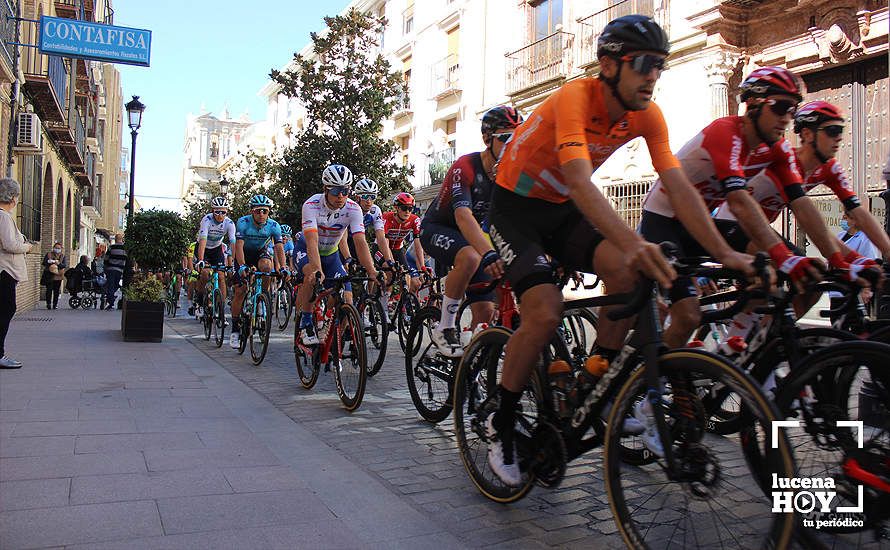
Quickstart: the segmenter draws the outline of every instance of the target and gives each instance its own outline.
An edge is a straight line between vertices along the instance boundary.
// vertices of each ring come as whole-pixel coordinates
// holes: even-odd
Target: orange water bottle
[[[558,415],[564,418],[570,416],[572,412],[568,402],[568,396],[572,379],[570,366],[565,360],[555,360],[548,366],[548,374],[553,400],[553,406]]]

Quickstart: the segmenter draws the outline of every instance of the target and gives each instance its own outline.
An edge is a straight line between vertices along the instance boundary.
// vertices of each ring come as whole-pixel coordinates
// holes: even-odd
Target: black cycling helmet
[[[618,58],[631,52],[644,51],[652,51],[668,55],[670,48],[668,36],[658,23],[648,16],[636,14],[619,17],[613,20],[606,25],[599,37],[597,43],[597,57],[609,56]]]
[[[486,111],[481,120],[481,132],[483,135],[492,133],[498,130],[505,129],[516,129],[523,121],[521,114],[513,107],[506,105],[498,105]]]

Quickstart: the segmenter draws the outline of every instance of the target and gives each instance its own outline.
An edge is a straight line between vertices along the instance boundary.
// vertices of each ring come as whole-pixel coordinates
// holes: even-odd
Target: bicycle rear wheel
[[[251,358],[255,366],[261,364],[267,352],[272,323],[272,313],[269,295],[265,292],[261,292],[257,299],[250,336],[250,344]]]
[[[629,465],[622,457],[628,440],[642,436],[623,436],[621,419],[634,412],[634,405],[646,396],[645,368],[635,370],[619,390],[607,422],[604,455],[604,478],[612,512],[622,537],[629,548],[676,547],[786,548],[794,531],[795,514],[774,514],[771,495],[761,487],[775,476],[795,477],[794,463],[787,438],[779,434],[776,449],[772,449],[771,426],[779,415],[751,377],[735,369],[733,365],[705,352],[677,350],[659,356],[658,368],[664,387],[661,410],[665,416],[674,462],[673,468],[663,457],[648,465]],[[728,436],[713,435],[706,431],[707,415],[695,387],[703,382],[728,386],[738,395],[743,423],[741,433]],[[758,469],[748,463],[742,442],[761,451],[764,460]]]
[[[484,496],[496,502],[505,503],[514,502],[524,497],[531,489],[536,479],[525,464],[519,463],[523,473],[522,483],[518,488],[505,485],[491,469],[487,458],[489,438],[486,433],[485,422],[498,406],[496,391],[502,365],[504,348],[511,334],[510,330],[500,327],[493,327],[481,331],[466,349],[461,359],[454,382],[453,412],[455,433],[462,462],[473,483]],[[535,429],[538,419],[540,388],[540,383],[536,370],[531,381],[524,391],[517,410],[516,440],[518,446],[523,438],[528,439]]]
[[[225,338],[225,307],[220,290],[215,290],[213,294],[213,302],[214,340],[217,348],[221,347]]]
[[[251,318],[248,313],[252,306],[246,301],[242,304],[242,311],[240,315],[240,334],[238,352],[241,356],[247,348],[247,342],[251,336]]]
[[[366,294],[358,303],[358,308],[363,324],[366,342],[368,373],[368,377],[373,377],[380,369],[384,360],[388,344],[388,338],[389,328],[383,314],[383,308],[379,301]]]
[[[213,297],[211,292],[205,292],[205,296],[201,321],[203,328],[204,338],[207,342],[211,339],[214,322],[214,317],[215,311],[213,305]]]
[[[277,324],[279,330],[284,331],[287,327],[292,309],[292,288],[289,283],[283,283],[276,293],[275,302],[275,316]]]
[[[340,305],[334,338],[332,349],[334,360],[332,368],[339,397],[345,408],[349,411],[356,410],[362,402],[367,378],[367,365],[366,348],[360,315],[353,305],[344,303]]]

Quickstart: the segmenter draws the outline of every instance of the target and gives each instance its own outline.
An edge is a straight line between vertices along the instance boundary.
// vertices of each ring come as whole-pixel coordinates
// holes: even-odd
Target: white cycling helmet
[[[331,164],[324,169],[322,176],[322,183],[324,187],[335,187],[340,186],[350,188],[352,187],[353,179],[353,175],[349,169],[346,166],[338,164]]]
[[[230,208],[229,202],[226,198],[222,196],[218,196],[211,200],[211,207],[215,209],[218,208],[226,208],[226,209]]]
[[[377,195],[379,192],[379,187],[377,183],[369,178],[363,177],[356,183],[355,188],[355,193],[359,195],[364,194],[372,194]]]

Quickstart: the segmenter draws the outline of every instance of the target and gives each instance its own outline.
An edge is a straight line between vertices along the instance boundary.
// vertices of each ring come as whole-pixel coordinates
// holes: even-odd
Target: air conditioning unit
[[[41,125],[39,117],[34,113],[19,113],[18,120],[16,143],[16,148],[21,150],[34,151],[39,151],[41,148]]]

